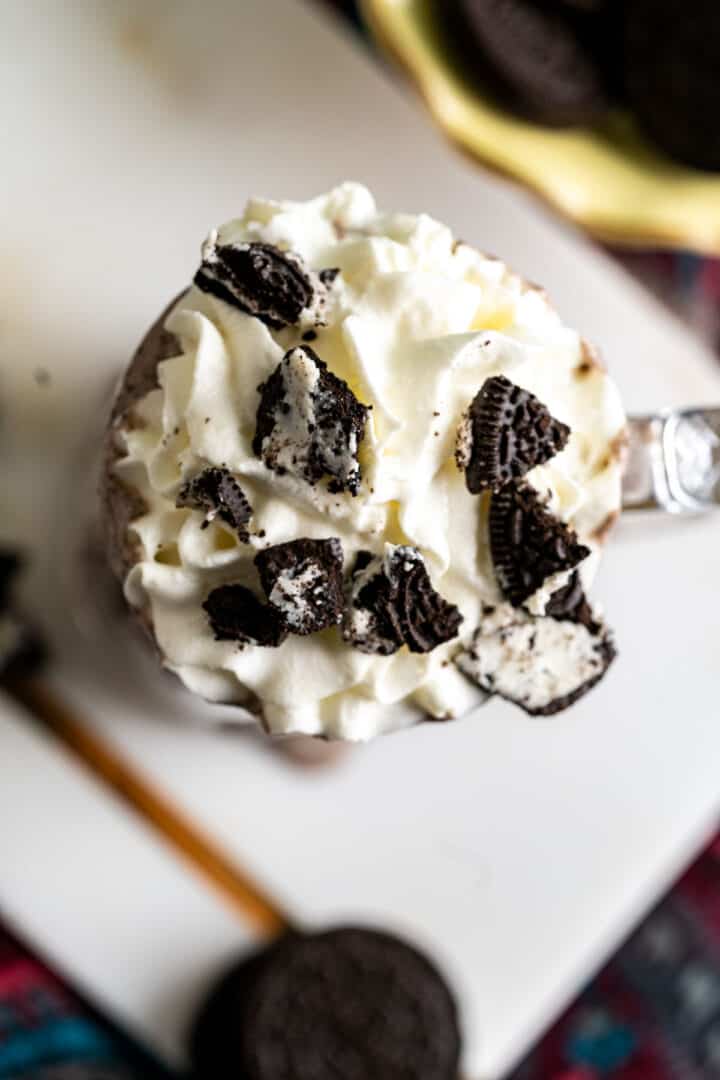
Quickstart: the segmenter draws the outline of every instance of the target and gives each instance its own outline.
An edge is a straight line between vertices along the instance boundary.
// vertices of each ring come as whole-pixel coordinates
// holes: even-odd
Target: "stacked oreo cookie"
[[[607,0],[436,0],[438,15],[446,29],[448,40],[469,78],[494,95],[499,102],[528,119],[553,126],[590,125],[601,122],[614,102],[628,105],[641,128],[668,154],[694,167],[720,170],[720,6],[710,0]]]

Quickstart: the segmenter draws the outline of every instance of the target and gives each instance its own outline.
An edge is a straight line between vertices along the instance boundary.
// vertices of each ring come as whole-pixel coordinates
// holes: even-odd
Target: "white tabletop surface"
[[[221,969],[255,943],[250,931],[144,824],[132,815],[8,698],[0,693],[0,738],[2,778],[0,785],[0,865],[0,914],[82,990],[171,1063],[181,1064],[188,1025],[208,985]]]
[[[327,775],[297,773],[248,739],[182,721],[203,718],[205,709],[155,682],[143,687],[136,658],[120,650],[110,627],[95,651],[73,634],[56,585],[68,575],[58,553],[71,445],[95,427],[99,390],[127,358],[144,329],[195,269],[199,241],[212,225],[236,214],[250,192],[303,198],[347,177],[364,180],[385,206],[427,210],[448,221],[462,238],[501,255],[548,290],[567,319],[600,344],[632,411],[674,403],[720,401],[720,374],[705,350],[616,266],[523,194],[482,173],[447,147],[410,94],[324,16],[299,0],[64,4],[32,2],[5,7],[0,56],[0,91],[6,131],[0,206],[0,392],[16,421],[6,440],[15,505],[9,531],[33,544],[40,558],[27,595],[51,625],[59,655],[55,680],[97,726],[301,917],[315,923],[352,917],[397,926],[427,946],[443,963],[462,997],[468,1077],[499,1078],[689,857],[720,809],[717,677],[720,619],[711,601],[720,587],[716,521],[645,520],[624,523],[608,554],[598,587],[619,638],[622,657],[599,690],[553,722],[532,721],[499,702],[454,725],[434,725],[382,740]],[[163,1046],[173,1039],[173,1023],[151,1011],[149,1025]],[[126,987],[118,970],[115,994],[142,995],[139,972]],[[51,373],[51,385],[35,384],[36,366]],[[156,970],[148,974],[147,994],[158,987]]]

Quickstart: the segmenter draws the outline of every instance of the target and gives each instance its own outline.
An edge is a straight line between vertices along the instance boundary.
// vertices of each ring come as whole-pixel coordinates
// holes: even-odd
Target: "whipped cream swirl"
[[[445,719],[463,714],[486,696],[453,662],[469,647],[485,606],[502,602],[488,546],[488,496],[471,496],[455,457],[458,430],[470,402],[488,376],[503,375],[536,395],[572,432],[565,450],[526,477],[593,553],[580,567],[585,587],[591,583],[604,530],[620,507],[621,467],[618,450],[626,422],[616,388],[575,331],[565,327],[541,290],[531,287],[504,265],[455,240],[448,228],[425,215],[379,212],[369,192],[358,184],[344,184],[307,204],[251,199],[243,216],[212,233],[211,246],[263,243],[291,252],[314,274],[337,268],[323,296],[322,318],[279,328],[194,285],[175,305],[164,326],[178,341],[178,353],[158,366],[159,385],[136,404],[120,434],[123,454],[116,467],[123,481],[143,498],[147,511],[131,523],[138,558],[124,582],[128,601],[148,615],[165,664],[192,690],[212,701],[237,703],[239,720],[259,706],[268,731],[364,740],[429,716]],[[423,654],[402,647],[388,656],[356,649],[336,626],[305,636],[290,634],[277,649],[216,640],[202,606],[212,588],[235,583],[257,590],[254,558],[261,549],[300,538],[339,539],[348,573],[361,550],[382,559],[389,545],[408,545],[421,553],[433,586],[463,617],[458,636]],[[364,438],[357,449],[360,471],[357,493],[308,482],[301,471],[273,470],[253,449],[261,387],[288,354],[299,401],[315,375],[293,350],[302,346],[310,325],[313,351],[369,410]],[[179,492],[201,469],[229,469],[253,509],[246,542],[219,514],[209,520],[202,509],[176,505]],[[558,581],[532,600],[530,610],[541,613]],[[283,446],[267,444],[265,451],[282,462]]]

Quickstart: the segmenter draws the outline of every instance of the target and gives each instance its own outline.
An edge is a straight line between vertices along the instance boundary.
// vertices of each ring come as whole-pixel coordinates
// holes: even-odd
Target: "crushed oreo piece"
[[[357,455],[360,443],[364,437],[369,408],[360,403],[345,382],[331,373],[313,349],[306,345],[290,350],[267,380],[258,388],[261,396],[252,450],[269,469],[281,475],[287,473],[298,476],[312,485],[329,476],[328,491],[335,493],[348,490],[354,495],[358,493],[361,476]]]
[[[579,542],[575,532],[547,510],[537,492],[528,484],[507,486],[492,496],[489,514],[490,548],[499,585],[505,595],[515,607],[524,603],[550,576],[562,571],[571,570],[590,554],[590,550]]]
[[[575,571],[568,580],[567,584],[553,593],[548,602],[544,614],[561,621],[568,621],[583,625],[592,633],[598,632],[600,624],[596,619],[585,593],[579,573]]]
[[[503,376],[495,376],[487,379],[471,404],[459,430],[456,457],[458,465],[465,473],[468,490],[475,495],[487,490],[497,492],[506,484],[521,479],[527,472],[551,459],[565,447],[570,434],[569,427],[554,418],[544,404],[530,392],[514,384]]]
[[[318,324],[322,323],[322,311],[327,299],[325,286],[320,277],[305,266],[300,256],[292,252],[284,251],[268,243],[248,243],[218,244],[217,234],[213,233],[203,247],[202,263],[194,278],[195,286],[214,295],[275,329],[298,324],[306,319]]]
[[[551,716],[567,708],[582,697],[599,682],[617,654],[609,629],[591,611],[588,623],[550,616],[534,616],[505,604],[497,608],[486,609],[469,648],[456,658],[458,668],[482,689],[514,703],[533,716]]]
[[[271,606],[277,610],[289,631],[301,635],[307,635],[337,624],[341,621],[344,603],[343,584],[343,554],[340,541],[336,538],[318,540],[302,538],[263,549],[254,557],[262,585]]]
[[[287,636],[287,630],[279,613],[274,607],[262,603],[252,591],[242,585],[233,584],[220,586],[212,590],[202,606],[208,616],[217,641],[235,641],[240,643],[271,647],[280,646]]]
[[[206,528],[214,518],[218,517],[236,531],[240,540],[246,543],[249,538],[247,525],[252,516],[252,509],[239,483],[227,469],[209,467],[185,484],[179,492],[176,502],[178,508],[186,507],[204,512],[204,520],[201,527]]]
[[[365,551],[358,554],[351,581],[349,602],[346,608],[343,631],[344,638],[360,651],[371,654],[390,655],[406,644],[411,652],[425,653],[456,636],[463,618],[456,606],[445,600],[433,587],[421,553],[414,547],[387,545],[385,554],[382,558]]]
[[[315,934],[288,933],[265,949],[243,959],[222,976],[199,1013],[191,1035],[191,1058],[198,1077],[236,1076],[256,1080],[453,1080],[458,1076],[461,1041],[457,1004],[443,976],[423,954],[392,935],[364,928],[342,927]]]

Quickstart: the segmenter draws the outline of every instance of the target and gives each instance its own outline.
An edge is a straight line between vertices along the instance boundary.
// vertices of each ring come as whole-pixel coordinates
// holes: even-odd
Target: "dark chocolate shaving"
[[[531,469],[548,461],[564,448],[570,435],[569,427],[554,418],[544,404],[528,391],[514,384],[503,376],[495,376],[486,380],[471,404],[465,423],[470,429],[462,433],[461,445],[466,438],[469,445],[458,449],[458,465],[465,470],[467,487],[473,495],[488,490],[496,492],[509,482],[519,480]]]
[[[354,495],[358,493],[361,477],[357,455],[360,442],[364,437],[369,408],[360,403],[345,382],[333,374],[309,345],[303,345],[289,351],[269,378],[259,387],[260,399],[253,450],[269,469],[280,474],[291,473],[313,484],[329,476],[328,491],[335,493],[348,490]]]
[[[311,276],[299,256],[266,243],[217,244],[209,242],[203,250],[203,261],[194,278],[195,285],[202,290],[212,294],[260,320],[275,329],[297,324],[305,310],[311,308],[318,297]]]
[[[208,616],[217,641],[235,641],[240,643],[272,647],[279,646],[287,636],[287,630],[279,613],[272,606],[263,604],[252,591],[243,586],[235,584],[214,588],[202,606]]]
[[[276,608],[288,629],[298,635],[307,635],[337,624],[341,621],[344,603],[343,582],[343,554],[340,541],[335,538],[317,540],[302,538],[264,549],[256,555],[255,560],[263,588],[271,605]]]
[[[392,654],[406,644],[411,652],[426,653],[457,635],[463,617],[456,606],[447,601],[433,588],[423,558],[417,549],[399,545],[382,559],[367,552],[359,552],[353,573],[350,602],[346,610],[343,637],[362,652],[384,655]]]
[[[227,469],[209,467],[185,484],[179,492],[176,502],[177,507],[187,507],[204,512],[205,518],[201,527],[205,529],[216,516],[236,531],[240,540],[246,543],[249,538],[247,525],[252,516],[252,509],[239,483]]]
[[[590,554],[590,550],[579,542],[575,532],[548,511],[535,490],[528,483],[504,488],[491,498],[489,517],[490,547],[498,582],[503,592],[514,606],[520,606],[553,574],[573,568]]]

